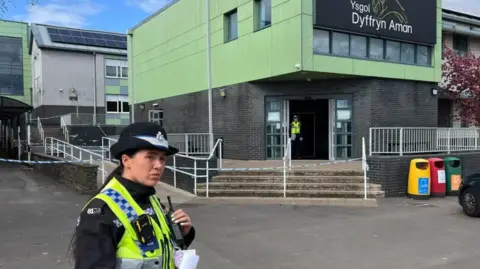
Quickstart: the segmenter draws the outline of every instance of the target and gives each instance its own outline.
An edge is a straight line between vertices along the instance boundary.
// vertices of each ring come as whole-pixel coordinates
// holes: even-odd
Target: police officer
[[[298,115],[294,115],[293,120],[291,124],[291,137],[292,155],[294,159],[298,159],[300,158],[301,150],[301,142],[303,139],[301,135],[301,123],[299,120]]]
[[[120,165],[112,173],[96,195],[92,197],[83,210],[78,220],[75,234],[72,243],[72,252],[76,269],[121,269],[125,268],[146,269],[154,268],[165,269],[174,269],[174,249],[187,248],[195,238],[195,230],[188,215],[180,209],[172,213],[166,213],[169,208],[161,204],[155,193],[155,187],[163,173],[167,156],[175,154],[179,151],[168,144],[166,132],[161,126],[153,123],[142,122],[129,125],[121,132],[118,142],[110,148],[111,155],[120,161]],[[184,246],[178,246],[172,235],[172,231],[168,225],[167,214],[172,215],[172,221],[180,224],[180,230],[184,237]]]

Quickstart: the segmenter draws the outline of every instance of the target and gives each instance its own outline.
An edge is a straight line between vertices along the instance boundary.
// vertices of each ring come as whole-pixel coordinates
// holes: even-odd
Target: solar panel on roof
[[[52,42],[80,45],[96,46],[101,47],[123,49],[127,49],[127,45],[126,43],[127,39],[126,36],[117,35],[113,34],[99,33],[85,31],[79,30],[71,30],[49,27],[46,28],[50,36]]]

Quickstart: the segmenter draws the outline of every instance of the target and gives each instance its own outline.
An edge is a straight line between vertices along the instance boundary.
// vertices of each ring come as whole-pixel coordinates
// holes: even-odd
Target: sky
[[[31,7],[27,7],[28,0],[10,0],[12,3],[7,11],[2,17],[8,20],[42,23],[70,27],[97,30],[126,33],[128,29],[132,27],[162,7],[172,0],[34,0],[38,3]],[[443,0],[443,7],[446,8],[470,14],[480,16],[480,0]]]

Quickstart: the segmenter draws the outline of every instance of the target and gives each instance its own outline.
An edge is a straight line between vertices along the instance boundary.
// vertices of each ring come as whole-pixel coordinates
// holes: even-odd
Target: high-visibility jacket
[[[143,244],[138,240],[137,235],[132,225],[132,223],[137,217],[146,213],[135,201],[123,185],[117,179],[112,178],[108,184],[94,198],[103,200],[109,207],[125,228],[125,232],[119,242],[117,248],[116,257],[117,255],[117,264],[116,269],[148,269],[152,268],[159,269],[175,269],[174,258],[174,246],[171,239],[171,232],[167,222],[159,200],[156,196],[152,195],[149,199],[158,218],[160,225],[154,220],[150,219],[155,231],[155,240],[147,245]],[[148,215],[149,219],[152,216]]]
[[[300,134],[301,123],[297,121],[298,122],[292,122],[291,127],[291,133],[294,134]]]

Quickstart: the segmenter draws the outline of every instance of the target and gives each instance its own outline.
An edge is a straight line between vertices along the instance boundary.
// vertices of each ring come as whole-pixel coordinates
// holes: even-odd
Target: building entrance
[[[352,139],[353,135],[352,124],[352,102],[350,96],[340,96],[336,98],[324,98],[320,97],[314,98],[305,101],[305,97],[275,97],[267,98],[265,105],[265,119],[266,141],[265,145],[266,153],[266,159],[281,159],[285,154],[285,150],[288,140],[291,136],[291,125],[294,115],[298,114],[302,125],[301,129],[303,140],[300,144],[298,158],[309,159],[317,159],[334,160],[351,158],[353,146]]]
[[[316,100],[290,100],[290,124],[294,120],[293,118],[296,114],[301,125],[301,133],[302,141],[297,140],[292,141],[292,158],[297,159],[329,159],[329,99],[318,99]]]

